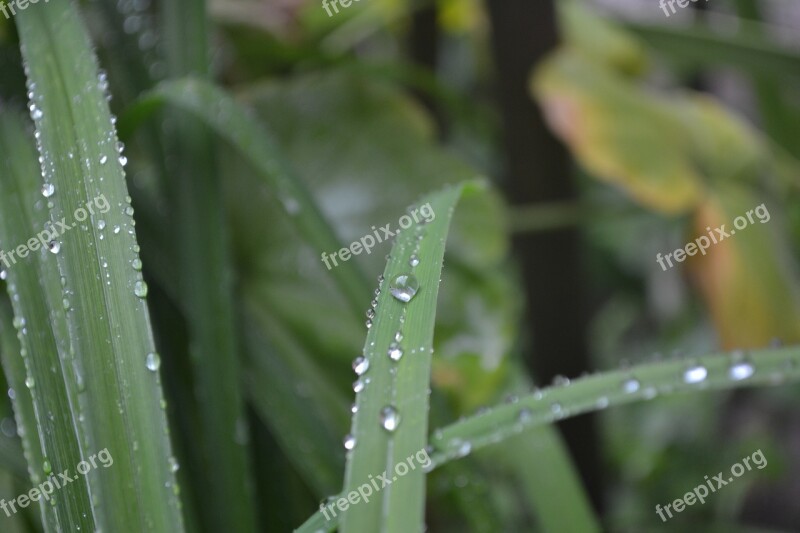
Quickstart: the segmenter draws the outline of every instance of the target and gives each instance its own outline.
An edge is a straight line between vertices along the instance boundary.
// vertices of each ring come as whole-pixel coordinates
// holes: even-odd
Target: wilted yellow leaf
[[[800,297],[796,289],[797,274],[791,260],[784,251],[788,248],[779,241],[778,221],[772,218],[769,202],[763,202],[740,186],[728,186],[716,192],[698,209],[694,218],[692,239],[713,234],[719,242],[710,246],[704,255],[696,254],[688,260],[690,271],[710,310],[722,347],[727,349],[763,347],[774,337],[787,342],[800,342]]]

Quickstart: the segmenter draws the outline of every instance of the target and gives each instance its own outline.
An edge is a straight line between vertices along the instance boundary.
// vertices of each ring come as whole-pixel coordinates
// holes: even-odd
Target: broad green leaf
[[[764,346],[777,337],[787,343],[800,341],[800,295],[797,291],[798,270],[779,231],[781,213],[777,202],[762,199],[740,187],[731,185],[718,190],[701,205],[695,214],[687,243],[706,237],[704,243],[710,243],[704,254],[696,253],[686,261],[708,305],[722,346],[731,349]],[[730,236],[725,236],[715,228],[719,228]]]
[[[47,204],[50,220],[75,224],[52,239],[51,253],[42,254],[43,282],[60,357],[71,364],[77,389],[77,403],[71,410],[84,457],[106,448],[114,460],[112,467],[92,470],[87,474],[97,528],[109,531],[183,531],[183,525],[158,369],[160,360],[154,347],[145,298],[147,289],[138,268],[138,249],[123,171],[126,160],[117,141],[105,92],[107,80],[99,71],[90,43],[72,2],[32,5],[16,15],[28,80],[44,183],[54,188]],[[45,325],[28,323],[27,328],[44,329]],[[86,207],[94,202],[93,213]]]
[[[582,165],[599,178],[623,189],[637,201],[652,209],[671,214],[686,212],[699,203],[703,194],[702,174],[690,156],[692,147],[689,136],[670,103],[638,89],[630,82],[593,62],[580,53],[563,48],[539,66],[533,84],[533,90],[543,109],[550,126],[570,148]]]

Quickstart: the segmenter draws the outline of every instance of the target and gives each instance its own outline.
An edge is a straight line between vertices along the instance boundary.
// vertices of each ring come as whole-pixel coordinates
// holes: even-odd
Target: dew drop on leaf
[[[419,284],[415,276],[408,274],[404,274],[396,277],[390,286],[390,290],[393,297],[402,302],[405,303],[409,302],[415,295],[419,288]]]
[[[687,369],[683,374],[683,381],[688,384],[694,384],[703,382],[707,378],[708,372],[706,368],[700,365],[696,365]]]
[[[146,297],[148,293],[148,287],[145,281],[137,281],[134,286],[134,293],[137,297],[142,298]]]
[[[145,362],[146,364],[146,368],[152,372],[156,372],[160,367],[161,362],[160,357],[157,353],[153,352],[147,354]]]
[[[61,246],[60,243],[54,240],[55,241],[50,241],[48,244],[48,248],[50,252],[54,254],[58,254],[60,250]]]
[[[55,192],[55,188],[53,184],[51,183],[46,183],[42,186],[41,191],[42,195],[46,198],[50,198],[54,193]]]
[[[397,343],[393,343],[389,346],[387,354],[391,360],[395,361],[399,361],[403,355],[403,350]]]
[[[344,448],[347,450],[351,450],[355,448],[356,442],[355,438],[353,435],[347,434],[343,440]]]
[[[369,362],[364,356],[359,356],[353,360],[352,367],[356,375],[360,376],[367,372],[369,368]]]
[[[386,406],[381,409],[379,416],[379,421],[382,428],[389,432],[394,432],[400,424],[400,417],[396,408],[392,406]]]
[[[755,369],[753,365],[748,362],[740,362],[731,366],[728,373],[730,378],[735,381],[743,380],[749,378],[755,373]]]
[[[622,388],[625,393],[633,393],[639,390],[640,386],[639,381],[633,378],[629,378],[622,383]]]

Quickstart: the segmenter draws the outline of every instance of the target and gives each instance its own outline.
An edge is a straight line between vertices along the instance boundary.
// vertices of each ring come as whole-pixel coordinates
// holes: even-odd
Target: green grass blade
[[[800,347],[756,350],[746,356],[740,352],[708,355],[690,360],[673,360],[664,362],[640,364],[625,370],[605,372],[578,379],[566,386],[549,387],[520,398],[517,403],[498,406],[476,416],[470,417],[434,432],[431,442],[435,450],[431,456],[436,465],[461,457],[459,451],[465,441],[474,450],[499,442],[539,425],[593,411],[675,393],[705,390],[719,390],[796,381],[800,376]]]
[[[351,434],[355,439],[355,446],[349,454],[345,478],[344,492],[349,493],[384,472],[392,479],[397,465],[410,459],[414,467],[391,483],[367,502],[360,502],[344,511],[340,522],[343,533],[367,531],[400,532],[422,531],[425,494],[425,474],[416,457],[427,445],[430,373],[436,306],[446,238],[453,210],[464,189],[471,191],[478,188],[474,185],[459,185],[431,195],[421,200],[415,209],[425,206],[435,215],[429,224],[415,224],[397,236],[380,287],[381,291],[376,300],[374,323],[367,335],[363,354],[369,366],[358,382],[363,384],[356,396],[357,411],[354,416]],[[396,278],[403,275],[413,275],[420,286],[416,294],[407,304],[393,295]],[[395,430],[381,421],[387,409],[395,411],[400,418]],[[392,360],[387,354],[394,342],[404,353],[398,361]]]
[[[3,297],[0,301],[0,361],[8,385],[11,391],[9,395],[17,427],[17,433],[22,444],[21,449],[17,440],[0,434],[0,452],[3,468],[21,480],[34,480],[42,477],[28,465],[37,466],[43,464],[44,458],[39,442],[39,436],[32,396],[29,389],[25,386],[26,372],[24,361],[20,355],[21,349],[16,330],[13,326],[13,313],[10,303]],[[46,520],[50,521],[54,516],[53,510],[48,510]]]
[[[506,440],[555,421],[603,409],[680,393],[725,390],[739,388],[793,383],[800,380],[800,345],[783,348],[755,350],[747,354],[740,352],[711,354],[689,360],[675,360],[637,365],[624,370],[604,372],[578,379],[566,386],[549,387],[524,396],[514,403],[501,405],[433,432],[430,441],[434,451],[430,454],[434,468],[465,456],[465,450],[469,453]],[[302,533],[333,529],[338,525],[339,515],[327,521],[321,512],[317,512],[295,531]],[[703,373],[700,368],[708,372],[704,379],[696,381]],[[695,377],[687,382],[686,375]]]
[[[55,187],[48,204],[50,219],[76,225],[55,237],[54,254],[43,254],[44,280],[51,311],[67,328],[55,328],[60,355],[72,363],[79,390],[76,425],[85,454],[107,449],[114,460],[113,467],[90,470],[87,475],[98,529],[117,532],[137,531],[182,532],[183,526],[156,357],[145,299],[146,287],[138,270],[138,249],[123,171],[125,161],[119,149],[105,93],[106,80],[100,75],[92,47],[71,1],[33,5],[17,15],[44,180]],[[28,324],[28,328],[45,328],[44,324]],[[95,212],[87,213],[90,202]]]
[[[319,498],[341,489],[344,460],[341,438],[348,428],[348,401],[316,367],[313,360],[288,329],[254,303],[246,301],[243,308],[244,333],[250,357],[244,377],[251,402],[261,418],[267,424],[284,454]],[[251,290],[245,290],[245,299],[250,300]]]
[[[32,482],[36,485],[47,477],[48,471],[60,472],[73,469],[83,459],[79,437],[75,432],[74,406],[77,402],[77,385],[71,377],[72,372],[59,357],[54,332],[50,325],[50,313],[46,296],[39,282],[40,270],[40,254],[48,252],[40,250],[18,260],[12,256],[2,259],[10,264],[1,264],[15,316],[13,323],[18,331],[20,353],[6,354],[4,361],[10,379],[19,393],[18,408],[20,426],[38,437],[37,441],[27,441],[26,446],[30,460],[37,458],[39,462],[29,464]],[[20,116],[7,112],[0,117],[0,157],[3,161],[3,178],[0,182],[0,249],[11,252],[38,232],[45,216],[38,178],[39,172],[32,138],[25,134],[26,125]],[[86,478],[64,487],[64,491],[59,493],[56,506],[42,506],[43,520],[49,532],[71,527],[91,530],[96,526]],[[34,419],[30,418],[28,399],[32,400]],[[18,375],[20,364],[24,364],[22,377]],[[34,207],[38,202],[40,209]]]
[[[247,422],[240,385],[240,367],[235,332],[228,231],[221,187],[217,171],[213,134],[195,117],[170,109],[167,115],[170,134],[164,137],[171,166],[166,181],[171,205],[175,206],[174,223],[180,269],[179,287],[189,332],[189,347],[199,419],[199,439],[202,477],[198,480],[206,489],[197,492],[200,498],[199,507],[206,531],[232,530],[243,533],[257,530],[253,501],[253,482],[249,474],[251,469],[247,437]],[[204,0],[172,0],[162,3],[163,35],[169,75],[176,78],[189,75],[207,78],[209,67],[206,6]]]
[[[260,123],[252,117],[250,112],[238,104],[223,91],[206,82],[199,80],[183,80],[163,83],[126,112],[120,123],[120,130],[123,137],[133,132],[140,122],[162,105],[169,104],[189,113],[203,121],[247,159],[261,179],[269,186],[280,199],[282,207],[309,244],[318,251],[340,249],[341,245],[333,230],[300,180],[291,172],[270,132]],[[331,273],[354,312],[361,313],[369,295],[365,278],[353,260],[333,269]]]

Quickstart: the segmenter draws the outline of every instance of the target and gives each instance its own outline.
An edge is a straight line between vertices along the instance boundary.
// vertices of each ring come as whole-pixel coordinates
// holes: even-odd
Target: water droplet
[[[27,388],[32,389],[35,387],[35,381],[33,377],[32,376],[28,376],[25,381],[25,384]]]
[[[54,254],[58,254],[60,250],[61,246],[59,242],[54,240],[55,241],[50,241],[48,244],[48,248],[50,252]]]
[[[98,223],[98,229],[101,230],[105,229],[106,225],[106,223],[104,220],[100,220]]]
[[[472,448],[471,442],[467,441],[461,444],[458,448],[458,453],[459,457],[463,457],[467,456],[471,452]]]
[[[51,183],[46,183],[42,186],[41,191],[42,195],[46,198],[50,198],[54,193],[55,192],[55,188],[53,184]]]
[[[343,443],[346,450],[353,450],[356,444],[356,441],[354,436],[350,434],[349,434],[344,437]]]
[[[156,372],[160,367],[161,362],[160,357],[157,353],[153,352],[147,353],[145,364],[146,362],[146,368],[152,372]]]
[[[754,374],[755,370],[754,366],[748,362],[740,362],[731,366],[729,370],[729,375],[730,379],[737,381],[742,380],[749,378]]]
[[[551,412],[557,415],[561,414],[562,412],[562,408],[561,404],[557,403],[553,403],[551,406]]]
[[[404,303],[409,302],[415,295],[419,289],[419,285],[415,276],[408,274],[396,276],[390,288],[391,294],[398,300]]]
[[[598,398],[595,404],[598,409],[603,409],[607,408],[609,404],[609,399],[605,396],[601,396],[603,397]]]
[[[41,110],[35,107],[34,106],[31,112],[31,117],[35,120],[39,120],[42,118],[43,114]]]
[[[622,383],[622,388],[625,393],[634,393],[639,390],[640,386],[639,381],[633,378],[629,378]]]
[[[518,413],[517,417],[517,421],[521,423],[526,423],[530,421],[533,417],[533,413],[531,409],[527,408],[522,408]]]
[[[374,309],[371,308],[366,311],[366,312],[367,319],[371,320],[374,319],[375,315],[375,313]]]
[[[371,328],[373,324],[371,319],[367,319],[365,323],[366,328],[369,329]]]
[[[391,406],[386,406],[381,409],[379,416],[380,425],[388,432],[394,432],[397,428],[399,426],[400,418],[399,414],[395,407]]]
[[[0,280],[6,280],[8,275],[7,271],[5,270],[0,270]]]
[[[403,336],[402,332],[398,331],[395,335],[394,338],[396,342],[398,342],[402,341],[403,337]]]
[[[139,258],[135,258],[132,262],[132,267],[137,271],[141,271],[142,269],[142,262]]]
[[[708,372],[706,368],[700,365],[696,365],[687,369],[683,374],[683,381],[688,384],[694,384],[699,383],[705,380],[708,374]]]
[[[127,157],[121,155],[118,157],[118,161],[121,166],[123,166],[123,167],[127,165]]]
[[[52,467],[49,461],[45,460],[42,465],[43,471],[45,475],[49,475],[52,471]]]
[[[125,214],[126,214],[129,216],[133,216],[134,212],[135,212],[133,208],[134,207],[128,206],[125,210]]]
[[[361,379],[357,379],[353,384],[353,390],[355,393],[359,393],[364,390],[365,386],[365,381]]]
[[[394,361],[399,361],[403,355],[403,351],[401,347],[396,343],[392,343],[389,347],[388,352],[388,357]]]
[[[67,298],[63,298],[65,299],[62,299],[62,306],[64,310],[69,310],[70,306],[70,302]]]
[[[351,409],[350,409],[352,414],[356,414],[358,411],[358,407],[356,403],[354,403],[351,405]]]
[[[134,286],[134,293],[137,297],[141,298],[145,298],[148,293],[148,287],[145,281],[137,281]]]
[[[409,260],[409,265],[412,267],[416,267],[418,264],[419,266],[420,261],[417,255],[412,255]]]
[[[170,470],[173,474],[179,470],[180,466],[178,462],[175,457],[170,457],[169,460]]]
[[[360,376],[367,372],[369,368],[369,362],[364,356],[360,356],[355,358],[352,363],[352,367],[356,375]]]
[[[570,384],[570,379],[562,375],[556,375],[553,379],[552,384],[555,388],[556,387],[566,386]]]
[[[101,165],[105,165],[106,164],[108,159],[107,156],[104,155],[100,157],[99,161]]]

